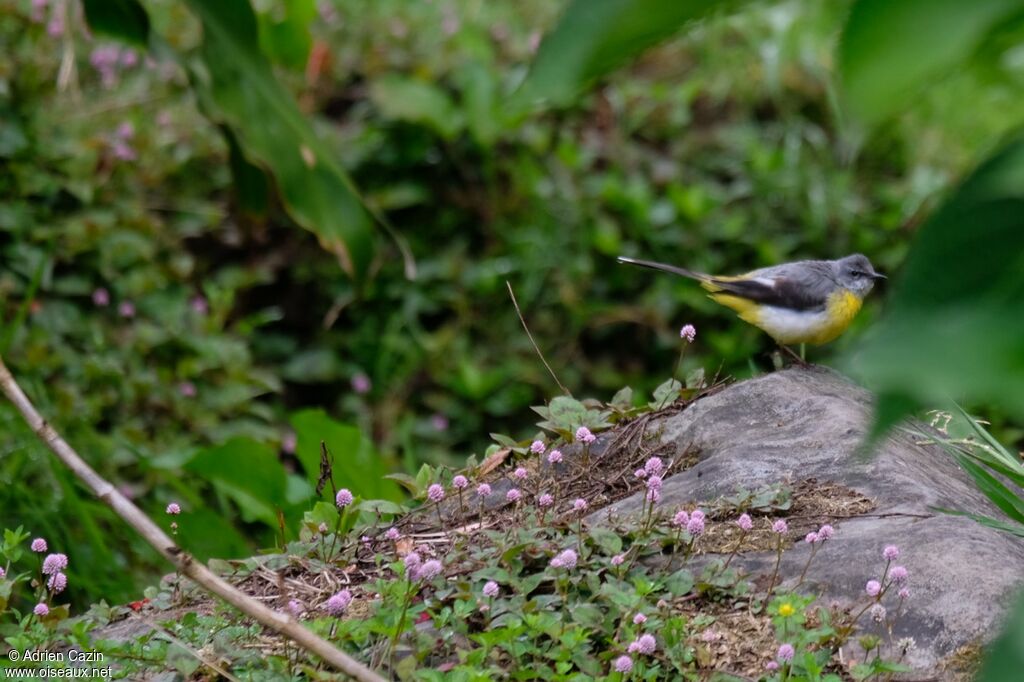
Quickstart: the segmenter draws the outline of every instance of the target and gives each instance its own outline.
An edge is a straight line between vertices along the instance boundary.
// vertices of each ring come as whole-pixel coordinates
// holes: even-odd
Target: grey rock
[[[788,480],[834,481],[871,498],[878,506],[867,515],[833,520],[837,535],[820,550],[801,589],[820,592],[823,603],[865,604],[865,582],[881,577],[883,547],[892,543],[902,550],[897,562],[909,569],[911,596],[894,628],[893,638],[914,637],[917,647],[905,661],[920,675],[954,679],[943,663],[958,648],[988,641],[999,631],[1005,608],[1024,579],[1024,542],[1008,534],[980,525],[969,519],[936,512],[934,506],[1004,518],[940,446],[923,444],[905,428],[894,431],[866,457],[858,452],[871,418],[871,395],[834,372],[820,368],[783,370],[731,386],[660,421],[661,439],[681,453],[692,447],[700,452],[697,465],[666,478],[660,506],[669,510],[679,505],[710,502],[743,489],[754,490]],[[590,515],[588,523],[608,523],[640,512],[643,494],[638,493]],[[811,546],[798,541],[784,553],[781,573],[793,582],[805,564]],[[772,551],[739,554],[733,562],[751,573],[771,573],[776,558]],[[895,595],[886,595],[887,605],[895,607]],[[925,425],[912,424],[917,431],[930,431]]]

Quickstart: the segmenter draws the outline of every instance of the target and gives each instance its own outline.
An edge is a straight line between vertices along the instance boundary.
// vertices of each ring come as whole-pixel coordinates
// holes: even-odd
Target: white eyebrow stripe
[[[770,287],[774,287],[777,281],[773,278],[762,277],[758,277],[751,280],[753,281]]]

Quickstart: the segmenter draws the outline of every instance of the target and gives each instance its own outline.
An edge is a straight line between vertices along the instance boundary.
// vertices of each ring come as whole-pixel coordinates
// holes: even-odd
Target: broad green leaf
[[[247,213],[260,216],[265,215],[269,207],[270,193],[270,185],[266,173],[259,167],[250,162],[245,156],[239,145],[235,136],[229,127],[222,125],[222,131],[229,150],[229,164],[232,174],[233,184],[239,207]]]
[[[259,40],[264,52],[272,61],[294,70],[301,70],[306,64],[312,45],[312,39],[309,28],[310,24],[316,17],[316,6],[314,0],[285,0],[266,7],[262,12],[258,4]]]
[[[444,138],[452,138],[463,126],[461,114],[444,90],[432,83],[399,75],[386,75],[374,80],[370,87],[370,96],[385,118],[420,124],[432,129]]]
[[[260,50],[256,18],[247,0],[187,0],[187,4],[201,21],[204,31],[202,53],[205,70],[194,69],[196,88],[209,115],[232,129],[246,158],[271,172],[276,180],[289,215],[300,225],[316,234],[322,245],[336,255],[344,271],[354,279],[361,280],[367,272],[374,250],[374,232],[373,223],[348,177],[329,148],[321,142],[289,93],[274,78],[270,62]]]
[[[619,553],[622,548],[622,539],[618,534],[605,528],[597,527],[593,527],[588,532],[595,544],[601,548],[602,552],[608,555],[614,555]]]
[[[285,497],[287,475],[274,449],[262,443],[245,438],[235,438],[223,444],[200,451],[187,465],[187,470],[210,481],[239,506],[243,519],[247,521],[259,520],[272,527],[277,525],[276,510],[287,505]]]
[[[333,461],[333,481],[338,488],[350,488],[354,494],[366,499],[402,500],[402,495],[397,485],[384,477],[390,472],[370,441],[364,438],[357,427],[332,420],[323,410],[311,409],[294,413],[290,420],[297,437],[296,455],[301,463],[311,484],[315,485],[320,475],[321,441],[325,442]],[[331,488],[328,484],[323,491],[324,500],[331,494]]]
[[[664,382],[656,388],[653,394],[653,399],[648,405],[653,409],[661,409],[671,404],[678,398],[683,387],[681,383],[673,378]]]
[[[1024,140],[1017,139],[977,170],[948,200],[919,231],[901,273],[896,278],[885,316],[852,354],[842,360],[842,365],[880,395],[875,413],[877,427],[888,427],[923,404],[948,402],[950,398],[999,404],[1017,415],[1024,415]]]
[[[1002,23],[1017,17],[1024,7],[1018,0],[860,0],[853,7],[843,29],[838,52],[838,64],[847,106],[863,120],[874,124],[906,104],[934,79],[946,75],[965,62]]]
[[[150,24],[147,12],[137,0],[83,0],[83,8],[86,21],[92,31],[110,36],[144,48],[149,44]]]
[[[583,89],[595,80],[643,51],[676,33],[683,25],[718,11],[723,11],[742,4],[743,0],[574,0],[568,7],[554,30],[546,36],[519,95],[528,105],[540,99],[559,107],[568,103]]]
[[[993,643],[977,678],[978,682],[1017,682],[1021,676],[1021,672],[1024,668],[1024,592],[1018,598],[1002,633]]]

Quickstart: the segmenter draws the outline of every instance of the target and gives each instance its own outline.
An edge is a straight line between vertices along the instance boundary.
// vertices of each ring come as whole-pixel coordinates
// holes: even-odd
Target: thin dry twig
[[[59,434],[45,421],[25,394],[0,357],[0,388],[18,410],[27,424],[44,443],[83,484],[112,509],[166,559],[174,564],[182,574],[256,621],[290,639],[306,650],[318,656],[337,669],[360,681],[383,682],[382,677],[312,632],[294,619],[270,608],[236,588],[177,546],[165,532],[109,482],[97,474]]]
[[[561,383],[541,352],[530,331],[518,304],[512,288],[510,282],[505,281],[512,301],[518,316],[529,339],[540,359],[556,383],[567,396],[572,396],[571,392]]]

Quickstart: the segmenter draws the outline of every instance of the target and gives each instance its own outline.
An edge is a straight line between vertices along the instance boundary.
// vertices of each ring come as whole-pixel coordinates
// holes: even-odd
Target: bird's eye
[[[855,270],[850,273],[855,277],[862,278],[867,277],[867,273],[864,272],[859,270]]]

